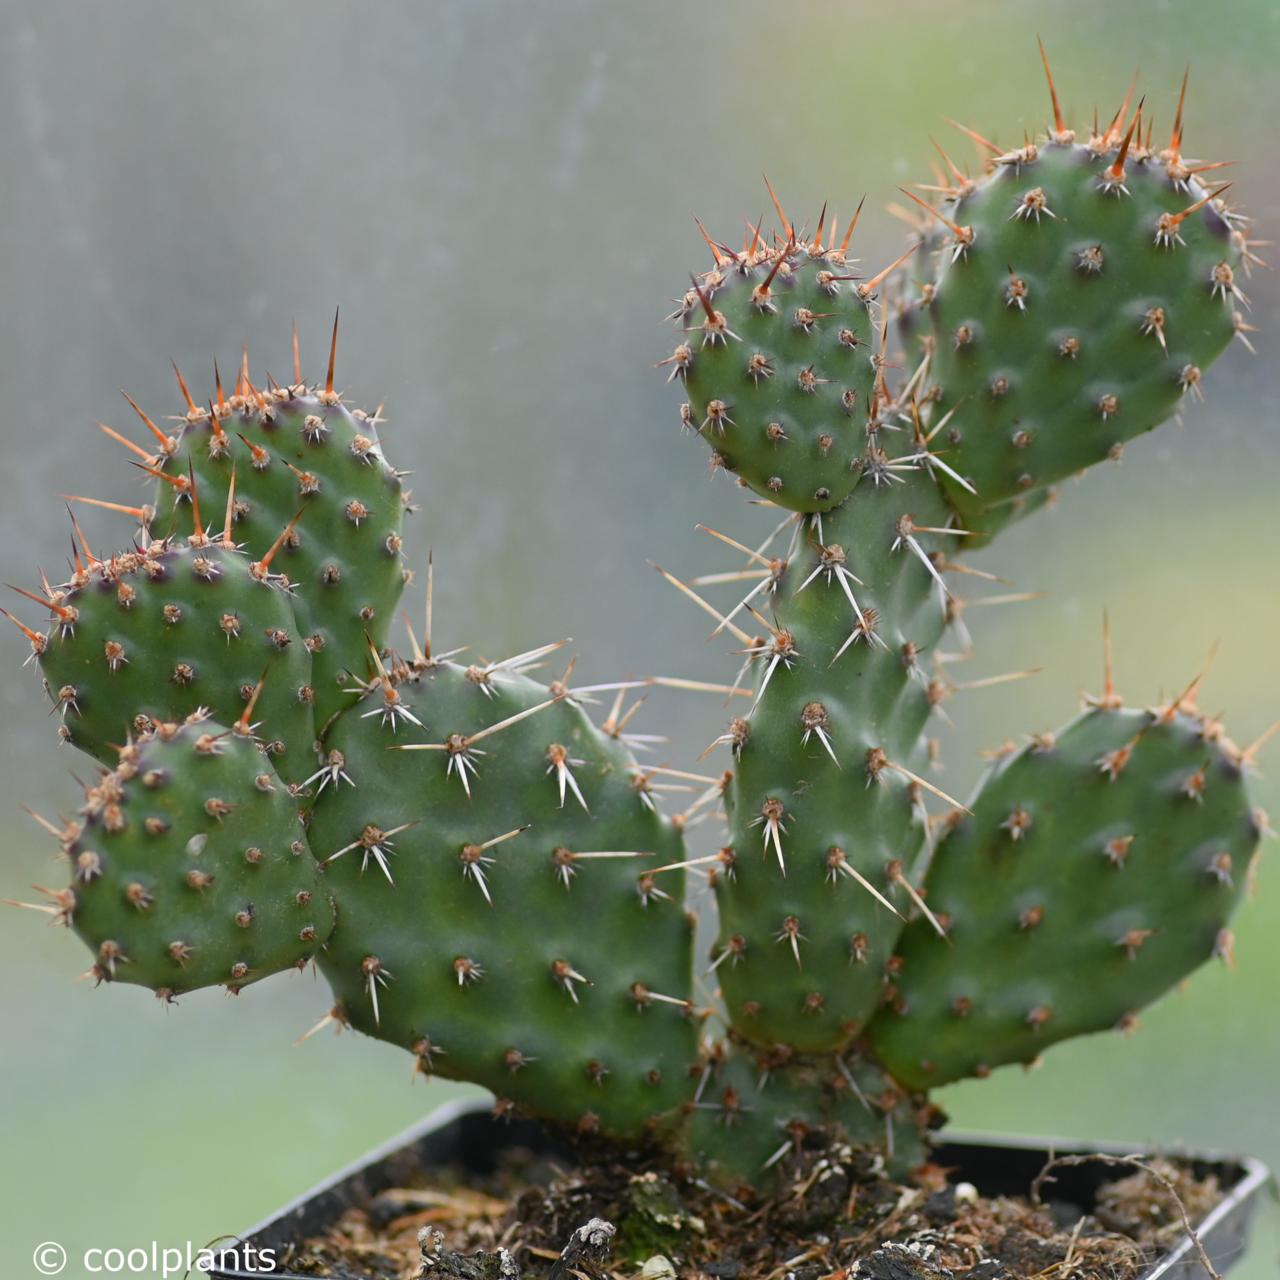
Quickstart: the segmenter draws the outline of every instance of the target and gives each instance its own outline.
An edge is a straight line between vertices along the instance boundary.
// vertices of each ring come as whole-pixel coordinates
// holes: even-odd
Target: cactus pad
[[[1121,123],[1081,144],[1066,130],[995,158],[990,174],[979,181],[960,181],[942,216],[950,232],[937,252],[938,271],[927,292],[934,423],[946,421],[938,445],[976,493],[951,484],[949,497],[974,528],[996,528],[1025,497],[1122,451],[1124,444],[1176,413],[1183,398],[1202,398],[1202,375],[1235,334],[1245,301],[1236,279],[1246,247],[1239,218],[1179,155],[1177,131],[1169,149],[1157,154],[1143,143],[1140,111],[1125,132]]]
[[[927,1158],[927,1130],[934,1117],[928,1105],[917,1106],[878,1066],[855,1053],[810,1059],[797,1056],[783,1043],[760,1051],[730,1040],[712,1054],[705,1069],[682,1143],[686,1154],[720,1184],[759,1186],[767,1181],[770,1169],[785,1162],[811,1135],[877,1151],[893,1176],[906,1177]]]
[[[90,788],[80,819],[68,825],[62,843],[74,876],[64,904],[67,921],[95,952],[95,977],[144,985],[167,997],[206,986],[223,985],[234,991],[267,975],[301,964],[313,956],[332,931],[333,912],[308,849],[294,799],[253,740],[200,714],[178,723],[163,722],[121,751],[118,766]]]
[[[316,718],[320,726],[353,699],[347,689],[367,674],[368,640],[382,644],[405,582],[400,539],[404,499],[400,475],[386,463],[377,434],[377,416],[347,409],[333,388],[331,363],[326,387],[307,388],[298,377],[292,386],[259,392],[242,372],[233,395],[205,409],[190,403],[182,431],[171,449],[160,457],[156,528],[191,529],[189,491],[193,480],[205,510],[223,510],[234,478],[232,505],[234,537],[254,559],[264,557],[288,528],[273,568],[289,578],[301,641],[313,654]]]
[[[40,668],[70,741],[105,763],[114,764],[118,747],[156,721],[180,719],[203,706],[226,725],[237,721],[250,700],[277,773],[295,783],[310,773],[315,734],[310,656],[299,637],[290,600],[277,577],[222,541],[201,533],[185,541],[151,541],[134,550],[80,566],[72,580],[48,592],[47,605],[55,619],[39,653]]]
[[[365,702],[342,714],[326,740],[347,775],[322,791],[314,807],[309,837],[340,907],[340,925],[320,962],[353,1026],[413,1051],[425,1070],[484,1084],[500,1097],[588,1130],[633,1137],[671,1112],[686,1095],[701,1022],[691,1001],[692,925],[682,906],[684,871],[653,871],[683,858],[680,834],[654,808],[626,746],[594,727],[568,693],[536,684],[520,671],[423,662],[398,689],[376,683]]]
[[[909,909],[910,862],[920,841],[921,793],[913,765],[922,732],[940,693],[923,666],[946,623],[946,601],[934,561],[939,537],[916,529],[949,517],[923,462],[911,462],[896,474],[901,483],[864,478],[844,504],[809,527],[768,602],[774,630],[756,653],[754,701],[729,730],[737,762],[726,797],[734,856],[732,874],[718,877],[717,973],[735,1029],[754,1043],[784,1042],[804,1052],[836,1051],[849,1043],[876,1010],[904,915]],[[902,448],[887,431],[880,439],[891,448]]]
[[[755,491],[792,510],[823,511],[842,501],[857,482],[865,440],[863,425],[874,412],[875,344],[866,283],[857,283],[842,246],[823,246],[821,225],[812,243],[798,244],[788,222],[786,241],[768,248],[757,238],[736,255],[714,246],[718,265],[693,283],[674,316],[684,331],[667,364],[672,378],[683,378],[689,399],[683,417],[711,446],[716,462],[735,472]]]
[[[1229,956],[1228,919],[1242,897],[1261,830],[1244,789],[1242,754],[1221,738],[1218,724],[1173,707],[1157,712],[1127,710],[1106,703],[1090,708],[1057,735],[1041,737],[995,765],[966,815],[960,815],[938,848],[926,881],[931,907],[948,926],[945,941],[920,922],[909,925],[898,945],[902,960],[894,1005],[879,1016],[869,1032],[876,1053],[893,1076],[911,1088],[931,1087],[1009,1062],[1026,1062],[1061,1038],[1127,1025],[1137,1012],[1214,955]]]

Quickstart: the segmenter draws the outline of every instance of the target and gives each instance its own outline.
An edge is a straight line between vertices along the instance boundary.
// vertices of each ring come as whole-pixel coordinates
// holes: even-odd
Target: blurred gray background
[[[679,435],[675,397],[649,366],[671,348],[660,318],[704,253],[690,213],[730,240],[764,211],[763,170],[798,216],[869,200],[856,247],[870,269],[899,252],[903,230],[883,210],[898,183],[929,179],[930,132],[968,159],[948,114],[1011,144],[1044,124],[1047,105],[1034,39],[1043,34],[1076,124],[1113,113],[1136,64],[1159,133],[1168,129],[1185,60],[1193,60],[1187,139],[1193,155],[1239,160],[1232,197],[1256,215],[1264,237],[1280,223],[1276,135],[1280,10],[1263,0],[860,3],[588,3],[226,2],[8,0],[0,6],[0,282],[0,442],[7,482],[0,513],[0,580],[32,584],[37,564],[58,571],[68,542],[60,489],[128,499],[139,486],[93,420],[129,427],[122,386],[156,417],[178,410],[170,358],[208,395],[214,356],[231,369],[247,340],[255,373],[287,371],[290,319],[299,320],[306,370],[319,376],[334,304],[343,306],[338,379],[356,403],[387,402],[387,452],[415,475],[414,554],[436,549],[438,641],[500,654],[572,634],[586,680],[660,671],[723,680],[734,662],[644,561],[690,572],[725,567],[694,521],[754,537],[768,525],[727,483],[707,479],[703,446]],[[413,1083],[402,1052],[348,1035],[291,1044],[329,1005],[322,981],[282,977],[233,999],[209,992],[167,1010],[138,989],[93,990],[72,980],[88,961],[76,940],[26,912],[0,915],[0,1266],[7,1277],[31,1274],[31,1247],[196,1242],[240,1228],[457,1090]],[[1278,715],[1277,280],[1265,271],[1248,282],[1260,356],[1234,348],[1210,374],[1207,399],[984,555],[984,565],[1048,600],[972,613],[976,676],[1037,664],[1039,678],[955,700],[945,785],[964,791],[978,773],[979,749],[1063,721],[1100,681],[1101,613],[1110,608],[1121,687],[1137,703],[1181,687],[1219,643],[1204,699],[1247,742]],[[1255,1151],[1280,1167],[1279,880],[1272,853],[1238,925],[1238,973],[1215,967],[1145,1016],[1139,1033],[1060,1046],[1031,1074],[1013,1068],[941,1096],[958,1126]],[[65,811],[76,794],[20,637],[6,629],[0,673],[0,895],[60,876],[46,841],[18,805]],[[652,698],[639,727],[671,735],[670,760],[686,765],[722,725],[719,700]],[[1273,1275],[1278,1247],[1272,1216],[1241,1276]],[[87,520],[96,543],[127,537],[125,524]],[[1262,778],[1258,798],[1280,812],[1277,783]]]

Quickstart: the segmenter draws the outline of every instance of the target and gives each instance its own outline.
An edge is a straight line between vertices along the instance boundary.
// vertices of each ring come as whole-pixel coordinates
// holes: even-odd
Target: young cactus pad
[[[271,757],[276,771],[288,781],[300,782],[312,771],[314,724],[310,657],[298,637],[293,604],[278,577],[234,547],[228,531],[215,538],[200,529],[184,540],[139,538],[138,547],[103,560],[80,561],[71,580],[47,596],[56,624],[39,652],[40,670],[55,700],[68,740],[106,764],[115,764],[119,747],[132,734],[148,731],[153,721],[178,719],[206,707],[225,723],[235,723],[249,699],[255,699],[255,715],[271,728]]]
[[[708,236],[713,267],[680,290],[668,377],[687,391],[680,417],[782,522],[755,546],[715,533],[745,559],[724,575],[741,597],[722,612],[681,581],[733,647],[729,771],[717,778],[635,761],[633,685],[694,686],[675,677],[581,688],[533,677],[566,641],[465,666],[432,649],[430,566],[425,633],[397,652],[387,631],[405,581],[400,526],[407,496],[376,435],[380,415],[349,410],[335,388],[333,349],[323,385],[291,384],[255,386],[245,357],[232,389],[199,406],[178,375],[186,411],[171,435],[138,410],[154,449],[125,441],[158,488],[150,506],[120,507],[141,523],[131,549],[99,558],[77,530],[72,579],[25,593],[51,615],[44,631],[22,624],[68,739],[101,763],[78,817],[53,829],[72,870],[40,908],[85,937],[98,980],[142,983],[166,998],[213,983],[232,989],[314,958],[336,992],[323,1024],[349,1025],[408,1050],[418,1069],[488,1086],[503,1116],[516,1108],[583,1133],[664,1144],[684,1168],[732,1186],[761,1186],[814,1135],[871,1146],[901,1175],[926,1159],[930,1086],[1032,1058],[1055,1040],[1120,1024],[1231,942],[1228,929],[1265,824],[1245,793],[1255,749],[1238,750],[1187,695],[1156,712],[1125,710],[1110,688],[1068,727],[998,761],[966,808],[932,782],[931,718],[958,687],[944,661],[970,648],[957,586],[966,550],[1047,501],[1053,483],[1108,456],[1201,392],[1203,372],[1244,323],[1237,274],[1255,260],[1242,221],[1182,154],[1182,107],[1168,145],[1156,152],[1140,104],[1077,144],[1053,95],[1049,137],[991,157],[976,180],[954,167],[912,250],[878,274],[858,272],[837,224],[755,226],[738,251]],[[691,886],[706,879],[719,914],[708,970],[695,977]],[[683,833],[723,803],[729,833],[717,853],[690,856]],[[910,359],[893,358],[886,294],[905,263],[913,274],[898,312]],[[663,817],[659,792],[693,782],[685,812]],[[586,712],[603,690],[615,699],[600,726]]]
[[[89,789],[79,820],[69,823],[60,841],[72,869],[72,884],[60,905],[75,930],[95,952],[94,977],[144,984],[166,999],[203,986],[224,985],[233,992],[264,976],[309,961],[333,931],[334,911],[309,850],[295,800],[242,722],[228,729],[199,712],[180,722],[157,721],[138,741],[122,749],[116,767]]]
[[[154,463],[157,476],[155,528],[187,532],[195,519],[194,491],[208,509],[229,507],[236,541],[256,559],[276,550],[275,569],[292,584],[299,642],[312,654],[312,691],[317,724],[323,726],[334,712],[350,704],[352,680],[364,674],[367,639],[380,646],[385,642],[404,583],[401,526],[406,497],[399,473],[386,462],[377,433],[379,414],[348,409],[335,389],[332,359],[324,386],[308,387],[302,381],[295,340],[294,381],[260,390],[251,382],[245,359],[230,398],[225,398],[219,378],[216,398],[205,408],[195,403],[178,375],[188,410],[177,437],[168,437]]]
[[[740,255],[724,250],[708,239],[717,266],[692,283],[673,316],[688,333],[665,362],[671,379],[683,379],[689,397],[688,420],[711,445],[720,463],[738,473],[752,488],[793,511],[823,511],[845,500],[857,481],[862,445],[859,426],[873,400],[875,377],[869,284],[854,282],[845,254],[856,218],[841,243],[824,244],[821,224],[812,242],[798,244],[789,223],[784,247],[764,245],[758,231]]]

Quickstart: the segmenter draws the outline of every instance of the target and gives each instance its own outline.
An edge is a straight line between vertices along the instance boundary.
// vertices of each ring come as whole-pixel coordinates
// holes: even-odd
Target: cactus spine
[[[315,958],[336,992],[328,1018],[405,1047],[421,1070],[488,1085],[498,1105],[620,1140],[657,1140],[720,1181],[757,1184],[813,1130],[876,1147],[899,1173],[925,1159],[929,1086],[1034,1056],[1055,1040],[1121,1023],[1212,954],[1229,954],[1228,926],[1264,826],[1243,785],[1255,749],[1240,750],[1185,696],[1153,712],[1126,711],[1110,689],[1067,728],[999,761],[966,807],[929,782],[928,720],[951,687],[933,659],[961,610],[948,584],[963,552],[1045,501],[1053,485],[1169,416],[1244,322],[1236,273],[1253,258],[1242,221],[1182,158],[1182,118],[1159,153],[1130,104],[1084,144],[1065,129],[1056,97],[1046,141],[994,156],[979,180],[956,173],[909,254],[872,278],[860,278],[836,225],[759,227],[734,251],[704,233],[714,261],[677,303],[678,340],[664,366],[688,394],[680,419],[710,444],[714,461],[786,516],[765,544],[745,552],[745,598],[717,621],[745,658],[731,687],[746,703],[723,735],[733,767],[692,809],[724,797],[729,843],[707,860],[686,856],[682,818],[664,818],[628,740],[623,684],[602,726],[586,716],[587,690],[533,677],[562,644],[466,667],[435,651],[428,628],[397,651],[387,630],[405,581],[400,530],[407,497],[377,438],[378,415],[349,410],[334,385],[337,322],[324,383],[293,382],[255,387],[245,358],[232,389],[198,405],[179,374],[186,411],[174,435],[140,415],[156,447],[130,446],[156,484],[131,550],[98,558],[78,532],[73,577],[26,594],[51,615],[46,631],[23,625],[68,739],[104,764],[76,819],[55,830],[72,875],[43,907],[89,942],[98,980],[140,982],[167,999],[208,984],[232,989]],[[720,927],[710,960],[721,1010],[709,1009],[694,979],[686,869],[710,862]],[[910,260],[913,280],[897,314],[912,360],[899,378],[887,347],[893,272]],[[935,848],[936,802],[950,806]]]

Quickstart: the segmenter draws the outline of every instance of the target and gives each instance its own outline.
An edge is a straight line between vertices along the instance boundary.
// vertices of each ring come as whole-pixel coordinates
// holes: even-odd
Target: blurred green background
[[[931,132],[968,157],[948,114],[1010,144],[1043,124],[1047,107],[1034,36],[1043,34],[1076,123],[1113,113],[1136,64],[1158,132],[1169,128],[1183,65],[1191,58],[1190,152],[1241,161],[1233,194],[1268,232],[1279,224],[1280,9],[1264,0],[878,3],[533,3],[292,0],[195,6],[152,0],[8,0],[1,48],[0,439],[7,481],[0,509],[0,580],[32,583],[37,562],[57,572],[68,542],[59,489],[129,497],[137,486],[93,420],[129,425],[121,385],[156,416],[178,409],[168,358],[207,389],[214,355],[230,368],[248,340],[255,370],[286,371],[290,318],[298,317],[308,371],[318,375],[334,303],[344,310],[338,379],[358,403],[386,399],[390,456],[414,473],[416,555],[436,548],[438,642],[475,644],[491,656],[572,634],[588,681],[659,670],[721,680],[732,661],[644,564],[646,556],[690,573],[724,565],[691,531],[697,519],[748,536],[767,524],[728,484],[707,480],[703,446],[679,435],[675,398],[649,366],[671,346],[660,317],[703,251],[690,212],[729,239],[764,210],[763,170],[793,209],[812,217],[827,197],[846,213],[868,193],[858,249],[872,269],[899,251],[903,230],[882,210],[897,183],[928,179]],[[283,977],[234,999],[210,992],[165,1009],[138,989],[95,990],[72,979],[88,963],[76,940],[25,912],[0,915],[0,1275],[28,1276],[32,1246],[175,1244],[241,1228],[457,1090],[412,1083],[406,1055],[350,1035],[290,1043],[329,1006],[321,980]],[[976,675],[1039,664],[1039,678],[955,700],[945,786],[967,789],[985,746],[1063,721],[1100,678],[1100,616],[1110,608],[1121,688],[1137,703],[1181,687],[1219,643],[1204,699],[1247,742],[1280,713],[1277,394],[1277,279],[1266,272],[1249,282],[1260,357],[1235,347],[1210,374],[1209,398],[1008,537],[982,563],[1048,600],[971,613]],[[1061,1046],[1033,1073],[1010,1069],[941,1097],[958,1126],[1254,1151],[1280,1168],[1280,1027],[1275,1016],[1280,945],[1280,879],[1272,852],[1238,925],[1238,973],[1214,967],[1143,1018],[1140,1033]],[[1,679],[0,894],[58,880],[47,843],[18,806],[65,811],[77,795],[19,636],[6,634]],[[721,727],[719,702],[652,698],[643,728],[671,734],[671,761],[686,764]],[[1270,1205],[1241,1276],[1273,1275],[1280,1245]],[[124,538],[124,526],[92,520],[91,539]],[[1280,813],[1280,785],[1262,778],[1258,798]]]

